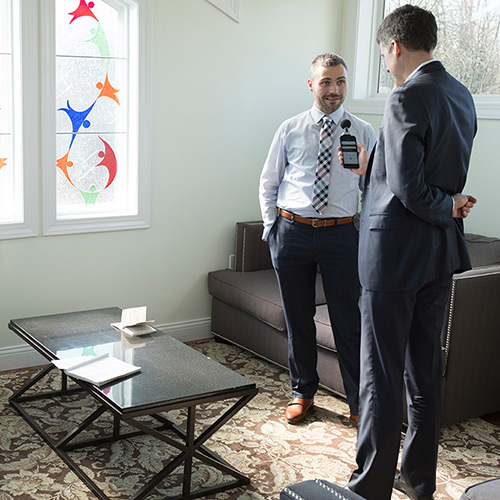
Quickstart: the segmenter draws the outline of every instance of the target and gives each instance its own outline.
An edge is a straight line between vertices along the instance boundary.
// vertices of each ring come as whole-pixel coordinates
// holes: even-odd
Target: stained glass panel
[[[57,188],[57,215],[64,217],[76,215],[90,216],[94,213],[101,215],[125,210],[128,189],[126,183],[128,164],[127,142],[128,122],[127,75],[128,71],[127,48],[127,8],[118,2],[74,0],[56,0],[56,78]]]
[[[17,199],[20,193],[16,186],[16,174],[13,150],[13,116],[12,109],[13,103],[12,84],[13,80],[12,61],[12,47],[11,43],[12,23],[11,0],[0,0],[0,42],[0,224],[19,222],[20,214],[18,208],[23,199]]]
[[[68,55],[80,57],[126,57],[126,46],[123,42],[125,19],[126,9],[118,10],[102,0],[83,2],[79,0],[58,0],[56,10],[56,24],[57,28],[56,51],[57,55]]]
[[[0,14],[1,12],[0,21],[0,53],[9,53],[11,49],[10,46],[11,32],[11,28],[9,20],[11,19],[11,0],[0,0]]]
[[[0,0],[0,95],[0,135],[8,134],[12,133],[11,113],[12,95],[12,71],[11,24],[11,0]],[[5,155],[0,148],[0,158]]]
[[[21,222],[18,211],[20,200],[16,199],[20,194],[16,188],[15,181],[15,173],[13,169],[13,156],[11,135],[0,135],[0,220],[0,224],[6,223]]]
[[[12,71],[11,58],[10,54],[1,53],[0,56],[0,134],[12,133],[12,122],[11,118],[12,114]]]
[[[56,129],[58,134],[70,133],[74,132],[75,113],[88,113],[79,115],[88,122],[89,126],[85,127],[85,122],[78,132],[85,133],[92,133],[113,132],[122,133],[126,132],[126,102],[121,101],[124,97],[124,87],[114,92],[110,82],[119,81],[125,81],[127,62],[122,60],[112,61],[107,68],[102,78],[97,77],[104,71],[100,61],[94,58],[70,58],[64,57],[57,59],[56,72],[58,76],[57,83],[56,105],[57,109],[56,120],[57,120]]]
[[[65,211],[73,214],[79,213],[82,199],[87,208],[94,211],[102,209],[103,204],[108,212],[122,211],[126,208],[121,206],[119,192],[124,180],[117,177],[118,165],[126,163],[126,158],[122,157],[121,153],[126,151],[125,134],[97,134],[80,135],[71,148],[71,160],[65,164],[61,164],[57,173],[57,185],[58,199]],[[67,149],[67,136],[58,136],[57,149],[62,150]],[[98,198],[100,206],[95,205]],[[117,156],[113,152],[118,152]]]

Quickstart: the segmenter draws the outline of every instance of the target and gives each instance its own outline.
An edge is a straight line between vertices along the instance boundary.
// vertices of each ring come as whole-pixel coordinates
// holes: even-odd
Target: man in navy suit
[[[453,274],[471,268],[464,236],[463,221],[477,200],[461,193],[465,184],[473,140],[476,130],[476,116],[473,100],[468,90],[448,73],[440,62],[432,58],[437,41],[437,27],[433,13],[407,4],[391,13],[379,27],[377,39],[388,70],[393,76],[397,86],[388,97],[377,145],[370,159],[362,209],[359,254],[359,271],[362,288],[362,316],[360,410],[356,459],[358,465],[347,487],[368,500],[390,500],[393,486],[416,500],[432,500],[435,489],[441,403],[441,360],[440,337]],[[408,424],[401,460],[401,472],[397,470],[403,415],[403,380],[406,386]],[[361,147],[360,161],[366,167],[368,153]]]

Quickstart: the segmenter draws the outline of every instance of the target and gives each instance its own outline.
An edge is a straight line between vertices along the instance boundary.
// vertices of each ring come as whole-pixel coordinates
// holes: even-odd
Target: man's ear
[[[308,79],[308,85],[311,91],[313,91],[312,84],[312,80],[310,79]]]
[[[401,53],[401,45],[398,41],[394,40],[392,40],[391,43],[391,49],[393,52],[395,56],[399,56]]]

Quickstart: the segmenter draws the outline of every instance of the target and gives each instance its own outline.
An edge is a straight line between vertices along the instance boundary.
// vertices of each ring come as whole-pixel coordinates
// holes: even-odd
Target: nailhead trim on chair
[[[337,491],[332,489],[332,488],[325,484],[321,481],[317,479],[315,479],[315,481],[316,483],[324,488],[332,494],[342,500],[350,500],[341,493]]]
[[[450,347],[450,341],[453,317],[455,302],[456,280],[452,280],[452,284],[450,297],[449,312],[446,337],[444,351],[444,355],[443,370],[442,374],[443,378],[446,376],[448,359]]]
[[[246,226],[243,230],[243,240],[242,247],[243,245],[242,252],[242,272],[245,272],[245,260],[244,256],[246,255],[246,240],[247,234],[247,230]]]
[[[286,487],[283,491],[289,495],[291,497],[296,500],[307,500],[293,491]]]
[[[315,479],[314,482],[325,489],[330,493],[341,500],[350,500],[346,497],[341,493],[333,489],[318,479]],[[298,500],[306,500],[305,498],[293,491],[288,488],[284,488],[284,492],[291,496],[293,499]]]

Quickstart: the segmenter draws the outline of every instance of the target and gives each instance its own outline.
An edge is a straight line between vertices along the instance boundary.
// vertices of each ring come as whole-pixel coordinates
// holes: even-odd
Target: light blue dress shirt
[[[260,179],[259,198],[264,226],[263,239],[265,240],[277,216],[277,207],[304,217],[319,218],[318,214],[312,206],[312,199],[320,137],[321,119],[325,114],[314,105],[311,109],[283,122],[274,136]],[[348,132],[357,138],[358,143],[364,144],[370,154],[376,142],[376,133],[370,124],[345,111],[342,106],[338,110],[329,115],[334,124],[328,205],[322,213],[320,218],[347,217],[354,215],[358,210],[359,192],[363,185],[365,179],[341,166],[337,154],[337,148],[340,144],[339,139],[344,130],[340,126],[340,122],[345,119],[350,120],[351,126]]]

